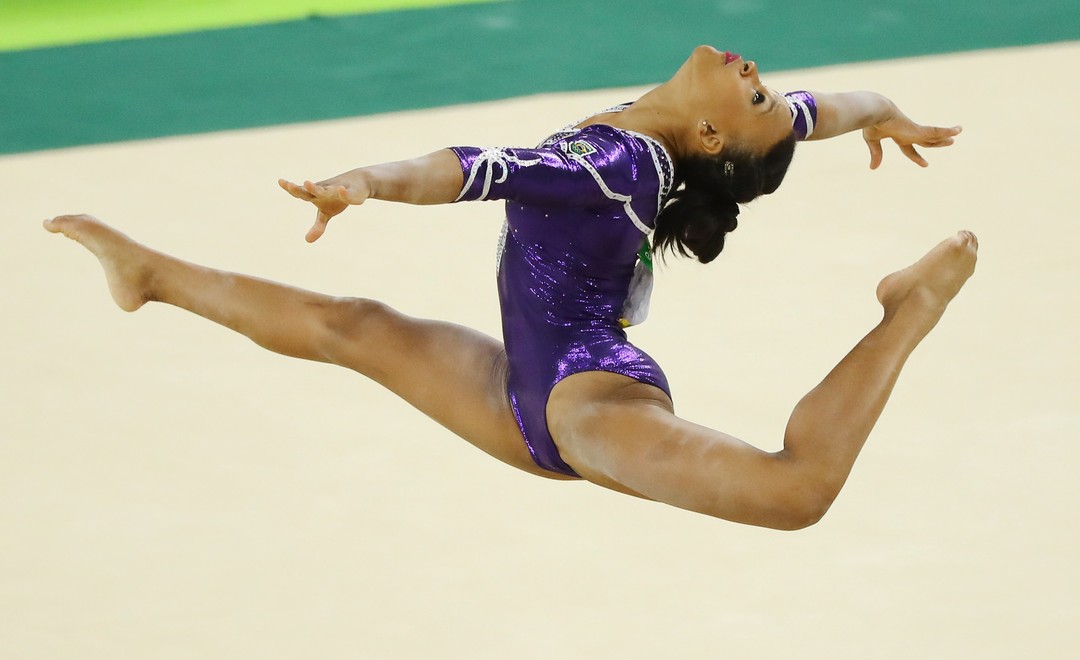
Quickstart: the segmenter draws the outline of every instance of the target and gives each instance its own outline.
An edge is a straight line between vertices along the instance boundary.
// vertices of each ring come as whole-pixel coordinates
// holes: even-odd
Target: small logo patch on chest
[[[570,142],[566,145],[566,149],[569,153],[580,156],[587,156],[595,153],[598,151],[592,145],[587,142],[580,140]]]

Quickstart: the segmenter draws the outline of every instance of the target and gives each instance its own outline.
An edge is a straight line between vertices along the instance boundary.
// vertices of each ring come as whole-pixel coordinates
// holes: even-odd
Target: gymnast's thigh
[[[659,388],[618,375],[579,374],[562,381],[553,391],[548,406],[549,428],[564,460],[587,480],[606,487],[727,520],[780,527],[790,509],[789,504],[801,498],[806,480],[798,462],[757,448],[733,436],[675,417],[668,397]]]
[[[501,342],[485,334],[457,324],[410,317],[381,304],[374,311],[369,310],[355,323],[352,356],[342,364],[373,379],[448,429],[495,458],[530,473],[553,478],[562,477],[542,469],[534,463],[522,436],[508,398],[506,386],[508,370],[507,359]]]

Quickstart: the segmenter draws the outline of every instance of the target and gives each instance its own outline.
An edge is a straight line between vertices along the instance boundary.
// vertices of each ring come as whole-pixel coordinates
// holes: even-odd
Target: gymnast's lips
[[[725,51],[724,56],[725,54],[725,64],[729,64],[739,59],[740,59],[740,55],[736,53],[733,53],[729,51]]]

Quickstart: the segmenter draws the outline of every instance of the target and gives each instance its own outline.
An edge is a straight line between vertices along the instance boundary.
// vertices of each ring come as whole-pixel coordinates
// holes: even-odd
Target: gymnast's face
[[[695,129],[705,153],[719,153],[725,144],[735,144],[754,153],[764,153],[790,133],[792,129],[790,109],[782,95],[762,84],[755,62],[744,60],[736,54],[719,51],[709,45],[696,48],[684,67],[694,111]]]

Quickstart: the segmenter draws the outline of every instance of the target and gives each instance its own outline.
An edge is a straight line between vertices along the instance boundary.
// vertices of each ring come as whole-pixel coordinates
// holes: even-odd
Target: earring
[[[723,166],[724,170],[724,174],[729,177],[733,175],[734,169],[734,163],[731,161],[725,161]]]

